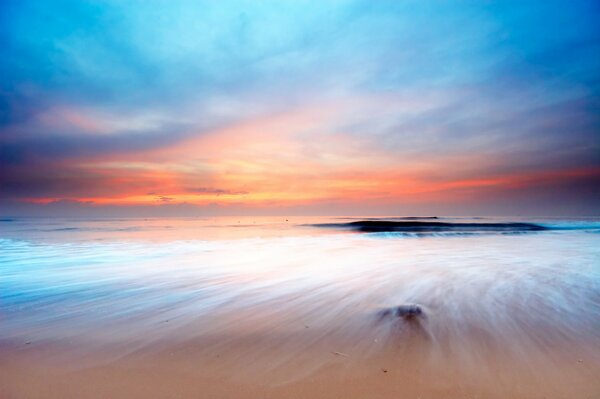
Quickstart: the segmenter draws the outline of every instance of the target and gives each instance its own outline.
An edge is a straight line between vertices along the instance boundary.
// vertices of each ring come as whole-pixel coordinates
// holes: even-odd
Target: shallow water
[[[51,348],[44,360],[74,368],[164,353],[176,353],[179,366],[237,370],[237,379],[256,379],[269,374],[268,382],[277,385],[305,378],[331,362],[344,363],[351,368],[378,362],[400,370],[408,364],[424,378],[462,386],[494,384],[495,389],[512,389],[517,382],[534,390],[550,385],[556,394],[556,375],[566,384],[579,383],[600,394],[600,223],[597,219],[561,220],[526,220],[552,229],[532,232],[485,232],[453,231],[427,233],[395,232],[363,234],[312,226],[340,220],[320,218],[276,218],[250,219],[222,219],[82,220],[19,219],[0,223],[0,343],[7,347]],[[381,310],[404,304],[420,304],[425,314],[413,320],[379,317]],[[234,347],[235,351],[212,363],[208,360]],[[511,222],[524,219],[492,219]]]

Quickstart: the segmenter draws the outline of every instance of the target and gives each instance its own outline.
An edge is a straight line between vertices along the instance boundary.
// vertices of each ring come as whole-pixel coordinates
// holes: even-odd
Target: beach
[[[464,220],[447,218],[433,222],[460,225],[449,228],[422,218],[423,224],[394,225],[395,231],[366,232],[321,226],[356,222],[357,218],[259,218],[249,219],[212,219],[16,220],[3,223],[0,258],[0,390],[1,398],[442,398],[598,398],[600,392],[600,223],[595,219],[559,220],[525,220],[545,230],[524,232],[521,225],[497,228],[523,219]],[[465,228],[465,224],[487,223],[494,228]],[[419,313],[398,312],[406,306],[418,306]]]
[[[600,1],[317,1],[179,0],[157,1],[71,0],[0,1],[0,399],[600,399]]]

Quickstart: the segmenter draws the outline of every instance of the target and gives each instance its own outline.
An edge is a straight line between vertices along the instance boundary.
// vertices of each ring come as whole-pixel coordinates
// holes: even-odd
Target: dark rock
[[[413,304],[411,305],[401,305],[395,308],[395,316],[400,317],[407,319],[408,318],[416,318],[422,316],[424,313],[422,308],[417,305]]]
[[[379,318],[383,319],[391,317],[401,318],[405,320],[414,320],[425,316],[424,310],[421,306],[414,304],[410,304],[408,305],[401,305],[394,307],[385,309],[379,312]]]

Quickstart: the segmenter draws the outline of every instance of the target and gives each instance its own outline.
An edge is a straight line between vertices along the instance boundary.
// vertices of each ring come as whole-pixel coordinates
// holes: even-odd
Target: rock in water
[[[379,312],[379,315],[381,319],[387,318],[392,316],[405,319],[406,320],[412,320],[426,316],[421,306],[414,304],[410,304],[408,305],[401,305],[394,307],[385,309]]]
[[[418,305],[413,304],[409,305],[401,305],[395,308],[395,313],[397,317],[401,317],[406,319],[410,319],[419,317],[424,315],[423,309]]]

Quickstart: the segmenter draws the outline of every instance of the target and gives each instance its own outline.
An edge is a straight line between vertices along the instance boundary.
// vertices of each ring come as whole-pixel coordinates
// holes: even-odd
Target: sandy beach
[[[444,359],[433,358],[422,338],[400,334],[390,342],[362,345],[342,345],[333,336],[323,340],[308,350],[297,343],[312,339],[314,335],[301,330],[287,337],[273,337],[266,334],[231,342],[218,339],[187,342],[174,346],[165,345],[161,350],[145,350],[122,356],[117,350],[88,353],[74,360],[73,348],[31,343],[19,347],[3,347],[1,354],[0,395],[6,399],[35,398],[61,399],[78,398],[320,398],[588,398],[597,398],[600,391],[598,358],[584,353],[569,353],[568,348],[553,348],[553,362],[549,364],[546,359],[530,357],[525,362],[517,364],[496,351],[481,353],[467,365]],[[331,350],[342,348],[345,352]]]

